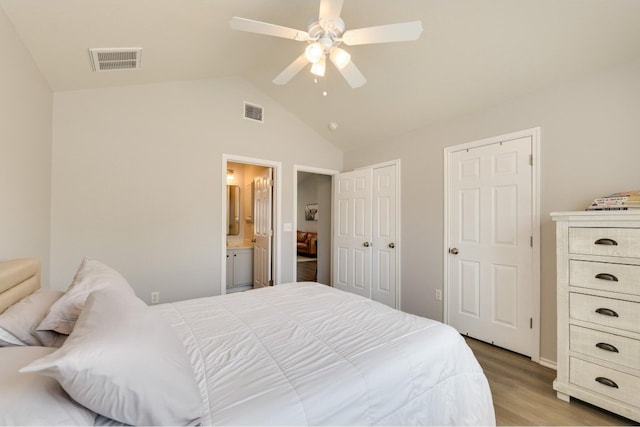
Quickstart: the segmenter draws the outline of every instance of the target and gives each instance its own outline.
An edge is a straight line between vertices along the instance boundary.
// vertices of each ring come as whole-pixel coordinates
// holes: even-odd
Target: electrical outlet
[[[440,289],[436,289],[435,292],[435,299],[439,301],[443,300],[442,299],[442,290]]]
[[[155,291],[157,292],[151,292],[151,304],[155,304],[159,303],[160,299],[159,292]]]

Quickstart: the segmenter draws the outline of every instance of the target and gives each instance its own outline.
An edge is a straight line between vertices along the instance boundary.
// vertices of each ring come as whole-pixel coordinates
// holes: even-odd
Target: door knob
[[[372,245],[368,242],[364,242],[363,245],[364,247],[368,247]]]
[[[448,251],[450,254],[457,255],[459,252],[458,248],[450,248]]]
[[[394,247],[395,249],[395,245],[392,241],[392,243],[389,243],[388,247],[393,249]]]

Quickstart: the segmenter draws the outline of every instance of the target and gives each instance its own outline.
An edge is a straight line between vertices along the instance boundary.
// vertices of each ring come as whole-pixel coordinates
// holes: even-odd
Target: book
[[[640,201],[640,190],[635,190],[633,191],[627,191],[615,193],[597,198],[594,200],[615,200],[636,201]]]
[[[611,211],[628,210],[637,209],[633,207],[595,207],[591,206],[586,210],[593,211]]]
[[[592,204],[586,210],[612,210],[633,209],[640,208],[640,190],[635,190],[633,191],[628,191],[613,193],[609,195],[596,198]]]

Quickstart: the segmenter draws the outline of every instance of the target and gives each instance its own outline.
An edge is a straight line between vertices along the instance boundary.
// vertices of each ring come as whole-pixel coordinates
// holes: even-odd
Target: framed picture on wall
[[[316,203],[314,204],[307,204],[305,207],[305,220],[310,221],[317,221],[318,219],[318,204]]]

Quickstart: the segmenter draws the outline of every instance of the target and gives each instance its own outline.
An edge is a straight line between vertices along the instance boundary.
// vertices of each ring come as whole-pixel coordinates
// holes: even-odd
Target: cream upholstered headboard
[[[35,258],[24,258],[0,262],[0,313],[13,304],[34,292],[40,288],[40,261]]]

